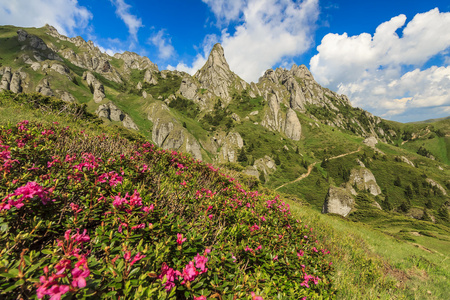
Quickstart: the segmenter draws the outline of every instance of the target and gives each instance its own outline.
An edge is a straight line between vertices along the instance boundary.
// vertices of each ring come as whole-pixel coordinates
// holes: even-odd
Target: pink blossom
[[[259,296],[255,296],[257,295],[253,292],[251,292],[252,300],[263,300],[263,297]]]
[[[141,255],[140,252],[138,252],[133,259],[130,264],[130,267],[134,265],[134,263],[135,263],[140,260],[146,257],[146,255]]]
[[[208,258],[204,256],[198,254],[196,255],[198,256],[194,257],[195,263],[195,267],[201,270],[201,273],[203,273],[207,271],[206,264],[208,260]]]
[[[175,282],[175,276],[181,276],[181,273],[169,267],[168,267],[166,263],[163,263],[161,271],[161,274],[156,278],[163,280],[165,279],[166,280],[164,284],[166,290],[170,292],[175,285],[174,280]]]
[[[183,234],[178,233],[177,236],[177,243],[180,245],[184,243],[187,239],[188,238],[183,238]]]
[[[312,250],[317,253],[318,251],[315,246],[314,248],[313,246]]]
[[[187,185],[186,181],[182,181],[184,182],[180,183],[182,186],[186,186]]]
[[[209,216],[208,216],[211,221],[213,217],[213,216],[211,213]]]
[[[194,300],[207,300],[206,296],[202,295],[197,297],[194,296]]]
[[[278,256],[276,255],[273,259],[273,261],[278,261]]]
[[[132,227],[131,229],[133,230],[140,229],[144,229],[145,227],[145,223],[143,223]]]
[[[198,272],[194,266],[194,262],[192,261],[190,261],[183,270],[182,275],[180,276],[182,276],[184,280],[183,280],[182,284],[185,284],[186,281],[193,281],[196,277],[198,274]]]
[[[149,207],[145,206],[142,208],[143,211],[148,213],[149,211],[153,211],[154,209],[154,204],[151,204]]]
[[[299,258],[303,256],[304,255],[304,251],[303,250],[299,250],[301,251],[297,253],[297,255]]]

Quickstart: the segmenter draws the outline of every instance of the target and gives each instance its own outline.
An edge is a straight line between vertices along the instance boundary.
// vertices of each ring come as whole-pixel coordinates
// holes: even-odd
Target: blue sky
[[[40,27],[47,23],[53,25],[62,33],[68,36],[80,35],[86,40],[91,40],[108,53],[131,51],[147,56],[161,69],[178,69],[192,74],[203,65],[214,43],[221,42],[231,69],[248,82],[256,82],[266,69],[279,67],[290,68],[293,63],[306,65],[320,84],[336,92],[346,94],[355,106],[361,107],[383,118],[404,122],[448,116],[450,111],[450,1],[402,1],[286,0],[99,0],[94,1],[82,0],[0,0],[0,24]]]

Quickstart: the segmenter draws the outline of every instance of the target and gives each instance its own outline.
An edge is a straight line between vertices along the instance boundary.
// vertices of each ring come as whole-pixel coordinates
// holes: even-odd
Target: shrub
[[[0,179],[0,234],[0,297],[9,299],[38,297],[55,299],[63,296],[82,299],[90,297],[99,298],[202,299],[206,297],[228,299],[248,299],[258,296],[266,298],[333,298],[332,273],[326,249],[322,249],[310,230],[291,216],[289,206],[278,197],[248,191],[233,178],[224,175],[212,166],[192,159],[174,151],[164,151],[147,142],[127,142],[122,139],[76,132],[56,124],[46,127],[24,121],[12,127],[0,127],[0,170],[3,175]]]

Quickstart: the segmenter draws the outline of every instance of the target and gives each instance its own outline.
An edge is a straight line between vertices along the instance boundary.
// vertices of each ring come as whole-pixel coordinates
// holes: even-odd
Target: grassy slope
[[[355,223],[339,217],[318,214],[317,210],[322,203],[318,200],[311,208],[300,202],[290,201],[293,213],[315,229],[315,233],[322,239],[332,253],[334,265],[336,269],[335,277],[336,285],[341,299],[400,299],[405,298],[428,299],[443,299],[448,293],[448,287],[450,264],[449,256],[446,250],[450,247],[449,232],[447,227],[426,222],[419,222],[406,218],[401,215],[387,216],[383,219],[374,218],[366,221],[369,225],[358,222]],[[109,128],[101,127],[75,122],[70,118],[38,110],[31,110],[19,105],[9,102],[4,102],[1,107],[2,115],[1,123],[15,123],[24,119],[47,122],[57,121],[72,126],[81,130],[88,130],[99,133]],[[306,195],[325,189],[316,189],[317,178],[322,186],[328,184],[323,177],[323,171],[316,170],[306,179],[294,187]],[[350,165],[354,159],[354,155],[345,158]],[[419,232],[420,236],[412,235],[411,232]],[[324,195],[320,195],[317,199],[323,199]],[[399,149],[394,147],[392,151]]]

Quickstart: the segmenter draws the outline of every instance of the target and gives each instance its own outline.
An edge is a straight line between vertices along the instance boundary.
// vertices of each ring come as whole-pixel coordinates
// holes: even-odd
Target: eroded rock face
[[[292,139],[292,140],[296,141],[300,140],[301,136],[301,125],[297,115],[294,110],[290,109],[288,109],[286,116],[285,126],[284,128],[284,132],[288,138]]]
[[[17,30],[18,38],[19,43],[23,45],[21,50],[29,49],[33,50],[33,54],[34,58],[38,61],[42,61],[46,59],[63,61],[53,50],[48,47],[42,39],[34,35],[30,34],[26,31],[22,29]]]
[[[50,86],[50,84],[47,78],[44,78],[39,84],[36,88],[36,92],[40,93],[45,96],[53,96],[55,95],[53,91]]]
[[[130,69],[145,70],[147,69],[151,71],[157,72],[158,70],[158,66],[152,62],[151,62],[149,58],[145,57],[143,57],[133,52],[126,51],[123,53],[118,53],[114,54],[114,57],[118,59],[122,59],[124,62],[124,69]]]
[[[447,192],[446,191],[443,187],[443,186],[438,183],[432,179],[430,178],[426,178],[426,182],[431,186],[433,187],[437,187],[442,193],[445,196],[447,196]]]
[[[98,108],[95,113],[101,118],[105,118],[111,120],[109,121],[113,121],[122,122],[123,126],[126,128],[138,131],[139,129],[137,126],[133,121],[130,116],[119,109],[114,103],[110,102],[108,102],[108,103],[100,105]]]
[[[243,140],[239,133],[237,132],[229,132],[228,134],[221,145],[222,147],[219,156],[219,162],[223,163],[224,162],[236,162],[239,151],[243,146]]]
[[[357,169],[352,169],[350,173],[350,177],[349,182],[352,185],[356,185],[356,187],[360,190],[368,190],[371,194],[375,196],[381,194],[381,188],[379,187],[373,174],[369,169],[365,168],[361,168]]]
[[[95,77],[91,72],[87,71],[83,73],[83,80],[86,80],[88,86],[92,86],[93,90],[93,96],[94,102],[98,103],[100,102],[106,97],[103,84],[98,80]]]
[[[301,125],[296,113],[293,109],[288,108],[286,114],[283,113],[277,100],[275,95],[271,96],[263,120],[261,124],[269,129],[274,131],[283,132],[288,138],[296,141],[300,140],[301,136]]]
[[[144,75],[144,82],[154,85],[156,85],[158,82],[156,77],[151,70],[146,70],[145,74]]]
[[[241,79],[234,73],[230,69],[225,57],[223,49],[220,44],[215,44],[206,63],[201,69],[197,71],[194,77],[198,80],[202,87],[209,90],[214,94],[222,99],[227,105],[231,100],[229,89],[232,85],[236,88],[241,90],[247,88],[247,83]]]
[[[331,213],[338,214],[345,217],[349,214],[354,207],[355,203],[354,199],[350,193],[346,189],[337,187],[331,186],[326,197],[325,201],[323,205],[322,213]]]
[[[378,142],[376,138],[373,136],[371,136],[367,138],[362,142],[366,145],[372,148],[375,148],[375,146]]]
[[[164,149],[168,149],[190,153],[196,159],[202,159],[201,146],[192,134],[187,131],[171,114],[169,109],[166,104],[159,102],[151,104],[148,110],[148,119],[153,122],[152,137],[153,142]]]

